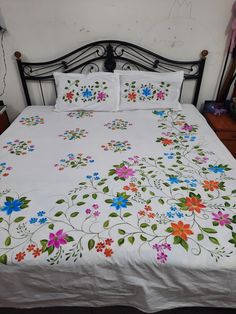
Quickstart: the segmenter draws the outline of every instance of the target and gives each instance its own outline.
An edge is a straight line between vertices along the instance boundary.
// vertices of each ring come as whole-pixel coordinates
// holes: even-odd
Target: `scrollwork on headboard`
[[[201,84],[206,57],[208,53],[206,50],[201,51],[201,59],[193,61],[179,61],[168,59],[146,49],[130,43],[114,40],[105,40],[91,43],[83,46],[61,57],[54,60],[43,62],[30,62],[22,61],[20,52],[15,52],[15,54],[27,104],[31,105],[31,99],[27,85],[27,81],[37,81],[39,84],[43,103],[46,104],[44,99],[42,83],[48,81],[54,81],[53,76],[53,72],[57,71],[66,72],[76,72],[83,73],[105,71],[111,72],[116,69],[123,70],[141,70],[157,72],[162,72],[183,70],[184,74],[185,80],[195,80],[196,84],[193,93],[193,104],[197,105],[198,98]]]

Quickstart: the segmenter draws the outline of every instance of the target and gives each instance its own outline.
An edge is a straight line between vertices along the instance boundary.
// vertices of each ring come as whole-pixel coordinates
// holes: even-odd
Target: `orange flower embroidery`
[[[144,207],[146,211],[152,211],[152,207],[149,205],[145,205],[145,207]]]
[[[125,186],[124,185],[123,190],[129,191],[127,190],[131,190],[133,192],[137,192],[138,190],[138,189],[134,183],[130,183],[129,186]]]
[[[188,207],[188,210],[193,212],[196,211],[198,213],[200,213],[201,209],[206,207],[202,202],[202,200],[195,197],[186,197],[185,204],[186,207]]]
[[[25,252],[20,252],[16,254],[15,258],[18,262],[22,262],[20,261],[24,260],[25,255],[26,256]]]
[[[112,249],[108,247],[109,248],[105,248],[104,253],[106,257],[112,257],[110,256],[114,253]]]
[[[187,236],[193,234],[192,229],[191,231],[190,226],[189,224],[185,224],[181,221],[180,220],[177,224],[175,223],[171,223],[171,226],[173,229],[172,235],[174,236],[178,236],[184,240],[187,241]]]
[[[161,141],[163,145],[168,145],[173,144],[173,140],[167,138],[163,138]]]
[[[207,181],[205,180],[203,184],[203,188],[211,191],[214,191],[215,189],[219,189],[219,182],[215,181]]]
[[[41,249],[37,248],[33,251],[32,255],[33,253],[34,258],[35,258],[41,255],[42,251]]]
[[[141,210],[137,213],[141,216],[145,216],[145,211],[143,210]]]
[[[35,245],[34,244],[30,244],[29,246],[28,244],[27,251],[29,252],[31,252],[35,249]]]
[[[155,218],[155,214],[153,213],[148,213],[148,217],[151,218]]]
[[[133,92],[128,94],[128,99],[132,101],[135,101],[136,99],[136,95],[137,97],[136,93]]]

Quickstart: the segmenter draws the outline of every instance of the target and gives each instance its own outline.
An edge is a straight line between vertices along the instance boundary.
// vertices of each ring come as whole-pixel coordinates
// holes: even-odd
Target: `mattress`
[[[131,306],[149,313],[172,308],[186,306],[236,307],[236,227],[236,161],[216,136],[198,110],[193,105],[183,105],[183,110],[179,112],[168,110],[142,110],[118,112],[55,112],[51,106],[28,106],[0,137],[0,275],[2,287],[0,291],[0,306],[24,308],[51,306],[70,306],[93,307],[117,305]]]

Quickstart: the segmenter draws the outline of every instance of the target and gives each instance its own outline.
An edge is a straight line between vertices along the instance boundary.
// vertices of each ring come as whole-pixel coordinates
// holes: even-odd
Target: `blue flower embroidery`
[[[158,116],[163,117],[165,113],[165,111],[154,111],[154,114]]]
[[[176,177],[169,177],[168,181],[172,184],[176,184],[175,183],[177,184],[181,181]]]
[[[142,92],[143,96],[147,97],[151,95],[151,89],[147,87],[146,87],[142,89]]]
[[[213,167],[209,167],[208,169],[213,172],[216,173],[224,173],[224,168],[217,166],[211,166]]]
[[[92,91],[87,88],[82,92],[83,97],[87,98],[91,98],[93,94],[92,95]]]
[[[41,218],[40,217],[39,222],[40,224],[44,224],[47,220],[47,218],[45,217]]]
[[[21,210],[21,207],[23,203],[19,200],[18,199],[14,200],[14,199],[10,201],[6,201],[4,204],[5,206],[1,208],[2,211],[6,211],[6,212],[9,216],[13,211],[17,212]]]
[[[40,211],[37,213],[38,217],[42,217],[45,213],[44,211]]]
[[[34,217],[30,218],[29,223],[32,224],[36,223],[38,219],[36,218],[32,218]]]
[[[117,209],[115,210],[119,210],[121,208],[127,208],[127,204],[128,200],[123,198],[124,197],[120,196],[116,198],[113,198],[113,203],[110,205],[113,206]]]
[[[197,185],[197,180],[196,179],[188,180],[190,179],[185,179],[184,182],[191,187],[196,187]]]

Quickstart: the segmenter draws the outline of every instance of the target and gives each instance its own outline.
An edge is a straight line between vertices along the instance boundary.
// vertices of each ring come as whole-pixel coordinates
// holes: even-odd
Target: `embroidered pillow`
[[[63,73],[55,72],[54,75],[57,91],[57,98],[55,108],[56,111],[74,111],[78,110],[109,111],[118,111],[119,95],[119,78],[118,74],[101,72],[95,73],[86,74],[68,73]]]
[[[180,93],[184,75],[184,71],[162,73],[137,71],[115,71],[115,73],[118,73],[120,78],[120,95],[119,110],[149,109],[168,109],[181,110],[182,108],[179,102]]]

